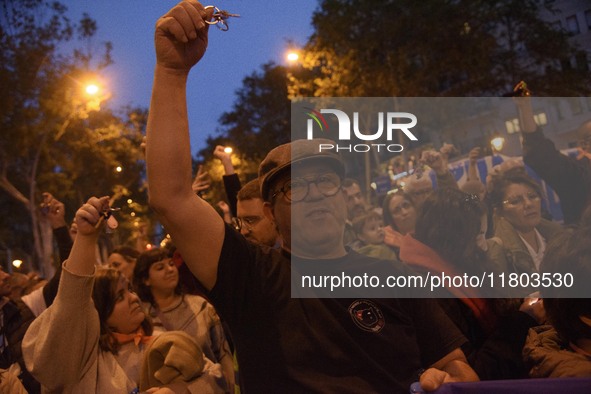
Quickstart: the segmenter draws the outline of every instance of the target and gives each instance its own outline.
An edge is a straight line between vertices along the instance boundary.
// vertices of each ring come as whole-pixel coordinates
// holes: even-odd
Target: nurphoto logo
[[[417,125],[417,119],[414,114],[406,112],[377,112],[377,130],[374,132],[362,132],[360,129],[360,117],[359,112],[353,112],[353,123],[348,114],[341,110],[332,108],[318,110],[311,108],[306,108],[306,115],[310,117],[307,121],[307,139],[310,140],[314,139],[314,128],[320,129],[323,138],[329,138],[340,142],[351,141],[352,137],[361,141],[373,141],[374,143],[346,144],[319,144],[319,151],[332,150],[337,152],[341,151],[358,152],[367,152],[373,149],[379,151],[385,151],[396,153],[403,151],[404,147],[400,144],[396,143],[390,143],[393,139],[394,131],[399,130],[411,141],[418,141],[417,137],[409,130]],[[335,116],[338,123],[338,136],[330,135],[330,128],[324,114],[330,114]],[[385,130],[386,143],[375,143],[377,140],[383,140]]]

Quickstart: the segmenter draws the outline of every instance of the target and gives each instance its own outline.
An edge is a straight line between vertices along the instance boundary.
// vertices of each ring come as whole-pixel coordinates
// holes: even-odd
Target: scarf
[[[113,332],[112,334],[116,341],[121,345],[131,342],[134,342],[135,346],[138,347],[140,343],[145,344],[149,343],[154,337],[146,335],[141,325],[136,332],[131,334],[124,334]]]
[[[417,270],[434,274],[440,274],[444,272],[447,276],[460,276],[455,267],[444,260],[431,248],[415,239],[408,233],[402,240],[400,248],[400,257],[401,261]],[[473,313],[483,331],[488,334],[493,330],[496,325],[496,318],[487,299],[480,298],[476,290],[469,287],[460,287],[445,288],[470,309]]]

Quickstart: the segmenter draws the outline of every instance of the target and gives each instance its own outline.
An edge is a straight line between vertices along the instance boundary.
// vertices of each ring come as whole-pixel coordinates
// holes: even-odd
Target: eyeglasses
[[[412,204],[406,200],[403,200],[400,204],[390,211],[391,215],[400,215],[402,212],[402,210],[410,210],[408,209],[412,208]]]
[[[244,228],[249,231],[252,231],[253,227],[260,222],[263,218],[259,216],[247,216],[242,218],[236,217],[232,218],[232,223],[234,227],[237,231],[241,231],[243,227]]]
[[[529,193],[522,195],[516,196],[512,196],[503,201],[503,205],[504,204],[511,206],[523,206],[525,203],[526,198],[531,202],[536,202],[540,200],[542,198],[537,193],[533,192],[529,192]]]
[[[309,187],[311,183],[315,184],[319,192],[326,197],[334,196],[341,188],[341,179],[336,173],[327,173],[312,177],[293,178],[287,182],[278,190],[272,195],[273,200],[279,193],[283,193],[288,201],[293,202],[298,202],[304,200],[309,193]]]

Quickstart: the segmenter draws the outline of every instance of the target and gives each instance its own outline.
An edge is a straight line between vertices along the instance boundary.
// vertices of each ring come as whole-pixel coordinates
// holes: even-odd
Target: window
[[[580,101],[578,97],[568,97],[566,99],[570,108],[572,114],[575,115],[582,113],[582,107]]]
[[[560,101],[553,101],[552,104],[556,112],[556,115],[559,120],[565,119],[564,118],[564,114],[563,116],[562,110],[560,105]]]
[[[591,30],[591,9],[587,10],[586,10],[584,14],[585,15],[585,19],[588,29]]]
[[[512,118],[514,119],[507,120],[505,123],[506,129],[508,134],[511,134],[516,133],[520,131],[519,120],[516,118]]]
[[[579,34],[580,30],[578,22],[576,15],[573,15],[566,18],[567,29],[570,34],[574,35]]]
[[[535,123],[539,126],[543,126],[547,124],[547,117],[545,112],[541,112],[534,115],[534,117]]]

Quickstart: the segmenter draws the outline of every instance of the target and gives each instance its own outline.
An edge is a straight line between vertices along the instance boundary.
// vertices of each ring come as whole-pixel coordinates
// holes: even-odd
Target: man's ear
[[[274,223],[275,223],[275,219],[274,215],[273,208],[272,204],[269,202],[264,202],[263,205],[263,213],[268,220]]]

